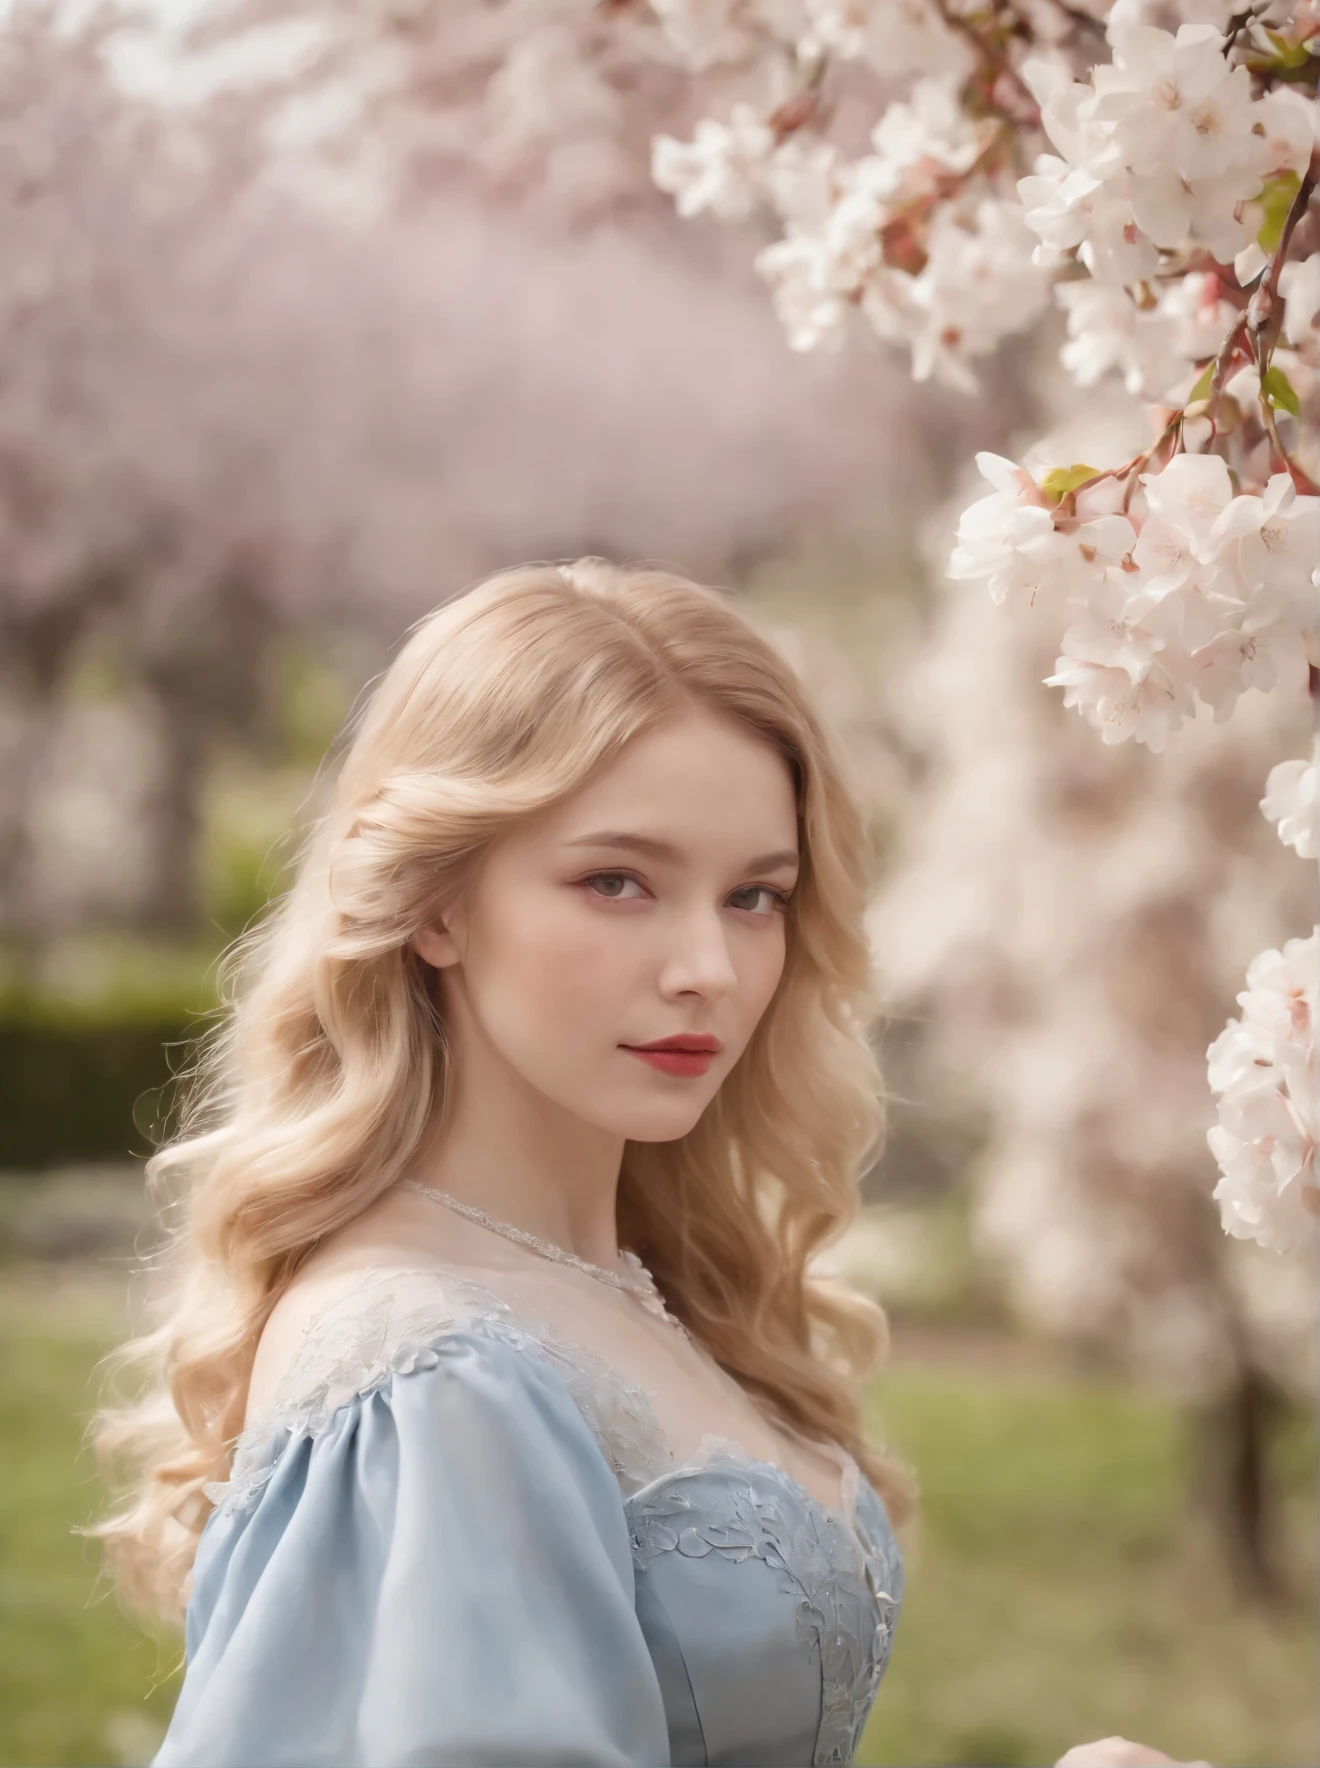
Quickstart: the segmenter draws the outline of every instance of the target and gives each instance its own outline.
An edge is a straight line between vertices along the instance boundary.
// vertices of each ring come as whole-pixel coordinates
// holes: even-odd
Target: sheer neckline
[[[563,1374],[565,1362],[575,1367],[582,1380],[569,1388],[600,1436],[604,1409],[623,1417],[628,1448],[636,1450],[634,1458],[612,1453],[616,1473],[629,1472],[634,1490],[624,1493],[627,1500],[662,1488],[672,1480],[722,1464],[762,1470],[784,1482],[805,1505],[859,1539],[856,1501],[861,1469],[855,1458],[839,1443],[798,1438],[807,1450],[822,1454],[840,1470],[838,1499],[823,1499],[779,1461],[755,1453],[735,1437],[716,1431],[703,1431],[690,1453],[675,1452],[657,1416],[658,1391],[638,1381],[599,1351],[565,1332],[548,1317],[515,1305],[467,1273],[470,1268],[449,1261],[429,1258],[425,1263],[372,1262],[332,1272],[344,1282],[316,1306],[301,1329],[269,1404],[260,1407],[237,1441],[233,1465],[234,1485],[260,1482],[259,1453],[280,1426],[313,1428],[357,1392],[401,1367],[400,1357],[432,1348],[430,1342],[463,1323],[456,1317],[467,1311],[472,1327],[497,1322],[500,1336],[515,1334],[543,1350]],[[351,1354],[336,1365],[333,1350],[319,1360],[318,1329],[391,1280],[433,1277],[452,1290],[457,1305],[454,1319],[437,1319],[429,1331],[425,1322],[391,1340],[387,1324],[366,1333],[355,1360]],[[699,1357],[726,1383],[738,1385],[695,1340],[689,1340]],[[791,1428],[760,1413],[772,1430],[789,1441]],[[760,1412],[755,1397],[737,1389]],[[602,1386],[614,1390],[604,1400]],[[335,1385],[344,1390],[335,1402]],[[231,1482],[216,1482],[218,1492]]]

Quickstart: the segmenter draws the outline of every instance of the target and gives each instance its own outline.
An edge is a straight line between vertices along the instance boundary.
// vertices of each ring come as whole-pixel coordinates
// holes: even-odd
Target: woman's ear
[[[459,954],[451,935],[442,923],[439,927],[423,929],[413,936],[409,942],[411,948],[426,962],[436,968],[446,967],[458,961]]]

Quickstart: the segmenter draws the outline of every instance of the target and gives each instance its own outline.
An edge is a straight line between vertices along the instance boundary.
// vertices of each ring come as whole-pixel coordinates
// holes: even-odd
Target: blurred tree
[[[1313,1265],[1224,1235],[1211,1196],[1215,1164],[1206,1143],[1205,1049],[1221,1028],[1249,958],[1310,920],[1315,878],[1278,839],[1258,810],[1262,781],[1277,756],[1306,749],[1312,712],[1306,695],[1248,693],[1230,724],[1216,723],[1206,708],[1160,756],[1131,745],[1107,747],[1042,684],[1057,655],[1057,619],[1045,603],[1007,620],[981,588],[944,587],[929,632],[891,679],[892,712],[929,768],[911,797],[888,884],[872,914],[876,957],[891,1009],[921,1025],[925,1090],[938,1091],[946,1074],[975,1085],[991,1116],[991,1140],[970,1175],[978,1247],[1000,1268],[1019,1313],[1036,1328],[1160,1384],[1186,1401],[1196,1426],[1192,1459],[1198,1493],[1214,1506],[1244,1591],[1281,1599],[1288,1582],[1269,1504],[1268,1445],[1273,1417],[1283,1402],[1314,1403],[1317,1286]]]
[[[110,652],[160,745],[150,824],[124,833],[150,851],[141,893],[117,918],[183,932],[197,921],[195,842],[199,778],[218,735],[257,740],[280,723],[266,658],[274,638],[309,621],[333,619],[373,630],[377,655],[416,614],[501,563],[591,550],[666,558],[718,575],[778,545],[803,525],[851,518],[881,525],[927,500],[954,456],[946,432],[969,414],[951,398],[917,391],[890,363],[784,359],[778,328],[749,272],[732,275],[675,220],[634,161],[667,76],[658,68],[637,113],[613,107],[633,155],[591,215],[490,199],[491,181],[516,192],[518,167],[543,160],[499,122],[527,44],[482,45],[491,10],[460,7],[444,27],[465,50],[447,58],[395,22],[323,6],[315,14],[360,35],[373,29],[416,54],[409,80],[435,122],[390,203],[350,202],[346,181],[317,187],[272,98],[324,95],[323,68],[304,66],[287,87],[248,75],[198,96],[178,69],[148,97],[124,89],[128,71],[149,86],[121,15],[103,9],[59,30],[45,5],[21,0],[0,33],[0,186],[11,270],[0,298],[0,929],[32,948],[50,931],[56,897],[30,843],[34,800],[59,784],[42,759],[58,752],[72,671],[91,652]],[[289,19],[279,0],[225,14],[214,49]],[[387,113],[361,112],[350,139],[369,164]],[[588,190],[584,160],[569,154],[563,189]],[[373,62],[340,46],[337,70]],[[472,152],[441,152],[450,127]],[[387,110],[394,143],[408,108]]]

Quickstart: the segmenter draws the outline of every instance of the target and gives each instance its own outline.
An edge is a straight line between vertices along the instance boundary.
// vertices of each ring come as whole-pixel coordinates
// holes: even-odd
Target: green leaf
[[[1292,44],[1278,32],[1267,30],[1266,34],[1274,45],[1277,52],[1270,65],[1280,71],[1297,69],[1303,66],[1309,58],[1309,51],[1306,43]]]
[[[1274,175],[1266,181],[1256,200],[1262,209],[1265,217],[1257,236],[1257,242],[1263,251],[1272,253],[1279,243],[1287,216],[1301,183],[1299,175],[1290,169]]]
[[[1096,476],[1099,469],[1083,463],[1075,463],[1069,466],[1050,469],[1040,481],[1040,487],[1051,500],[1056,503],[1090,479]]]
[[[1206,366],[1187,396],[1186,405],[1191,405],[1208,397],[1210,392],[1214,368],[1214,359]]]
[[[1274,408],[1283,410],[1295,417],[1300,417],[1300,405],[1299,398],[1283,370],[1276,365],[1271,365],[1264,376],[1263,386],[1268,401]]]

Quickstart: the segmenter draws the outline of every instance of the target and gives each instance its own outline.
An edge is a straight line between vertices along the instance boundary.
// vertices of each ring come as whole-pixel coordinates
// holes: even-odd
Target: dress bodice
[[[481,1652],[596,1659],[607,1607],[611,1650],[631,1651],[635,1689],[626,1718],[574,1719],[587,1727],[558,1755],[541,1740],[550,1696],[537,1703],[518,1686],[528,1733],[515,1732],[519,1762],[796,1765],[850,1762],[887,1663],[903,1586],[903,1562],[882,1501],[848,1453],[830,1444],[839,1472],[837,1502],[828,1502],[780,1463],[713,1429],[677,1445],[657,1414],[657,1394],[547,1317],[529,1314],[457,1269],[431,1265],[362,1270],[310,1322],[272,1398],[238,1440],[229,1479],[205,1488],[215,1507],[200,1542],[188,1615],[189,1678],[156,1768],[231,1761],[221,1746],[198,1744],[203,1677],[216,1674],[239,1624],[228,1572],[245,1554],[245,1536],[285,1545],[320,1478],[329,1512],[345,1518],[363,1503],[356,1486],[374,1484],[369,1536],[394,1538],[410,1468],[426,1496],[408,1556],[421,1624],[434,1662],[456,1653],[470,1662],[465,1690],[483,1686],[490,1667]],[[471,1753],[484,1719],[459,1720],[437,1686],[434,1711],[418,1717],[425,1746],[355,1730],[363,1768],[514,1758]],[[574,1704],[590,1715],[619,1699],[628,1679],[588,1665],[564,1672]],[[600,1595],[578,1586],[599,1541]],[[485,1630],[485,1586],[509,1591]],[[561,1575],[550,1564],[571,1550],[575,1528],[585,1544]],[[466,1465],[495,1437],[502,1446],[472,1472]],[[450,1608],[437,1610],[431,1584],[453,1588]],[[556,1622],[538,1629],[531,1618],[543,1599]],[[388,1442],[367,1472],[365,1440]],[[484,1712],[509,1699],[488,1688],[479,1701]],[[366,1598],[384,1612],[377,1583]],[[469,1577],[478,1599],[459,1599]]]

